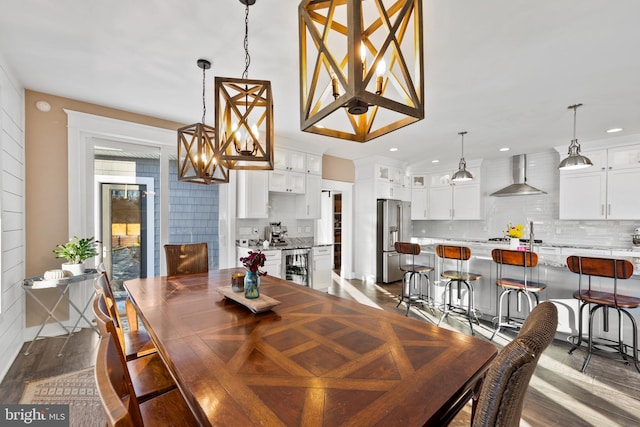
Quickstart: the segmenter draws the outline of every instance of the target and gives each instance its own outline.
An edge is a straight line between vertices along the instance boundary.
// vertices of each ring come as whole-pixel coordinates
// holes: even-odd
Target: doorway
[[[332,211],[333,215],[333,222],[334,246],[333,250],[334,256],[334,270],[339,276],[341,271],[342,261],[342,193],[337,193],[333,195],[333,207]]]
[[[100,187],[101,207],[101,216],[103,251],[103,264],[113,287],[120,290],[125,280],[148,277],[146,260],[149,249],[147,238],[148,234],[147,211],[147,186],[138,184],[101,183]]]

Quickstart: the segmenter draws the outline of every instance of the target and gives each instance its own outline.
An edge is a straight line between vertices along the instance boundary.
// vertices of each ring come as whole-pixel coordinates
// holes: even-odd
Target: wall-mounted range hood
[[[491,196],[502,197],[511,196],[534,195],[545,194],[547,193],[528,184],[527,183],[526,171],[527,163],[526,154],[513,156],[512,161],[512,170],[514,183],[506,187],[491,194]]]

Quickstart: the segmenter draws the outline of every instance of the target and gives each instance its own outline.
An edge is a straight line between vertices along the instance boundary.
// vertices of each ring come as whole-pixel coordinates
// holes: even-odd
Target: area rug
[[[102,426],[106,424],[94,378],[94,367],[62,375],[28,382],[19,403],[24,404],[69,404],[70,427],[85,427]]]

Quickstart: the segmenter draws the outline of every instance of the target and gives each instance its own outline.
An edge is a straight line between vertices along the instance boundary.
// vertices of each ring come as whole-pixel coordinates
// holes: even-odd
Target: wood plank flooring
[[[595,353],[584,375],[580,371],[586,352],[581,348],[572,355],[566,354],[571,345],[565,342],[555,341],[543,354],[529,386],[522,417],[521,426],[640,426],[640,375],[633,366],[624,364],[618,356],[609,357]],[[37,341],[29,357],[19,354],[0,386],[0,403],[18,403],[26,381],[58,375],[92,366],[94,362],[98,339],[96,334],[90,329],[84,329],[72,337],[61,358],[56,356],[64,338],[48,338]],[[342,280],[334,275],[335,280],[328,292],[334,295],[356,300],[404,315],[406,308],[404,304],[396,308],[400,287],[398,283],[388,285],[363,283],[357,280]],[[422,321],[435,323],[441,313],[437,310],[421,310],[412,308],[409,315]],[[442,326],[469,334],[468,323],[452,317],[444,321]],[[476,329],[478,337],[488,339],[492,331],[491,325],[482,323]],[[500,347],[516,334],[512,332],[502,333],[494,341]],[[452,425],[468,425],[468,415],[462,414]]]

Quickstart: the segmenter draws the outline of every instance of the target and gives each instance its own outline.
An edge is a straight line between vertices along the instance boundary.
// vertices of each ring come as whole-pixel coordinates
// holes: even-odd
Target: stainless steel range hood
[[[526,171],[527,163],[526,154],[513,156],[512,161],[512,170],[514,183],[506,187],[491,194],[491,196],[502,197],[511,196],[534,195],[545,194],[547,193],[528,184],[527,183]]]

